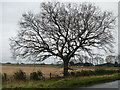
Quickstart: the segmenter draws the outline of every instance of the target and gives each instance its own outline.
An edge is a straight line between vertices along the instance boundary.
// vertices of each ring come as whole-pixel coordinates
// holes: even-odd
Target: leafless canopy
[[[11,39],[11,48],[14,52],[14,55],[19,56],[25,58],[31,57],[39,61],[43,60],[51,56],[55,56],[60,58],[64,61],[70,62],[69,61],[70,59],[76,55],[81,51],[86,51],[90,54],[92,47],[95,47],[100,48],[106,50],[110,48],[112,46],[113,38],[111,31],[114,28],[115,24],[115,18],[112,12],[105,11],[103,12],[97,7],[94,4],[90,3],[83,3],[79,4],[73,3],[59,3],[61,2],[53,3],[49,2],[47,3],[43,3],[42,2],[40,10],[41,9],[40,13],[36,14],[29,12],[22,15],[22,18],[19,24],[21,29],[20,30],[17,36],[17,37]]]

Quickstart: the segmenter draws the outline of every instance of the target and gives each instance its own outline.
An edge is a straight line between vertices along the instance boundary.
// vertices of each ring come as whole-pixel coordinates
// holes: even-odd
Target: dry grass
[[[43,72],[44,77],[47,77],[45,78],[49,77],[49,75],[51,72],[53,76],[56,75],[62,76],[62,71],[64,70],[60,67],[52,67],[38,66],[7,66],[3,65],[2,68],[2,73],[5,73],[9,76],[13,75],[14,72],[19,70],[19,69],[23,70],[26,74],[26,75],[30,75],[30,73],[34,72],[39,70]]]
[[[23,65],[25,66],[19,65],[17,66],[13,65],[3,65],[2,68],[2,73],[6,73],[8,76],[12,76],[14,72],[20,69],[24,71],[27,75],[30,75],[30,73],[36,71],[41,70],[43,72],[43,76],[47,78],[49,78],[49,74],[52,73],[52,76],[58,76],[56,75],[61,76],[63,76],[63,67],[61,66],[45,66],[47,65],[43,66],[32,66],[34,65],[29,66],[25,65],[27,66]],[[71,66],[73,67],[69,67],[73,69],[74,70],[69,70],[69,72],[74,71],[89,70],[94,70],[98,68],[99,68],[101,67],[85,67],[75,66]],[[107,69],[114,69],[112,70],[119,69],[114,67],[110,68],[107,68],[103,67],[101,68]]]

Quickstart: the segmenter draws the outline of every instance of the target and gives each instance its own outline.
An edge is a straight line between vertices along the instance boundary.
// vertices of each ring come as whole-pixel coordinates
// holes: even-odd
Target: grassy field
[[[38,71],[39,70],[43,72],[43,76],[46,78],[49,78],[49,74],[52,73],[53,78],[55,76],[63,76],[63,66],[59,66],[49,65],[38,65],[40,66],[36,65],[37,66],[31,65],[2,65],[2,73],[6,73],[9,77],[13,75],[14,72],[19,70],[19,69],[23,70],[28,76],[31,72]],[[108,69],[109,71],[109,69],[112,70],[116,70],[119,68],[112,67],[108,68],[104,67],[85,67],[75,66],[71,66],[73,67],[69,67],[74,70],[69,70],[69,72],[75,71],[73,72],[84,70],[94,70],[98,68]]]
[[[52,73],[53,76],[57,75],[62,76],[62,74],[63,68],[59,66],[37,66],[39,65],[35,66],[31,65],[32,66],[28,65],[29,66],[25,65],[21,66],[23,65],[3,65],[2,68],[2,73],[6,73],[8,76],[12,76],[14,72],[19,70],[19,69],[23,70],[26,74],[26,75],[30,75],[30,73],[34,72],[39,70],[43,72],[44,77],[49,78],[49,74]]]

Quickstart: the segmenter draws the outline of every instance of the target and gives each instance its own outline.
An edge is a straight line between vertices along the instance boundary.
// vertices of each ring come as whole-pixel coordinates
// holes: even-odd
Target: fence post
[[[51,75],[52,75],[50,72],[50,78],[51,80]]]

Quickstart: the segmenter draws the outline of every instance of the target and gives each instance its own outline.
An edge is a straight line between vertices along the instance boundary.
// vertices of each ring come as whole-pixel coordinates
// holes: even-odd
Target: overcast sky
[[[2,60],[2,62],[14,62],[16,61],[11,58],[11,56],[9,43],[9,38],[12,37],[16,36],[18,29],[19,31],[18,21],[20,21],[20,19],[23,13],[30,11],[34,13],[38,13],[40,10],[40,2],[0,2],[0,11],[3,11],[1,12],[0,13],[0,26],[1,24],[0,29],[0,53],[3,53],[1,54],[0,55],[0,60]],[[100,10],[105,10],[112,11],[115,15],[116,17],[118,14],[118,3],[116,2],[96,2],[94,3],[102,9]],[[116,42],[117,40],[117,30],[118,30],[116,26],[115,38],[116,36]],[[45,62],[50,63],[54,61],[52,60],[53,61],[48,60]],[[116,47],[115,49],[116,53],[118,49]]]

